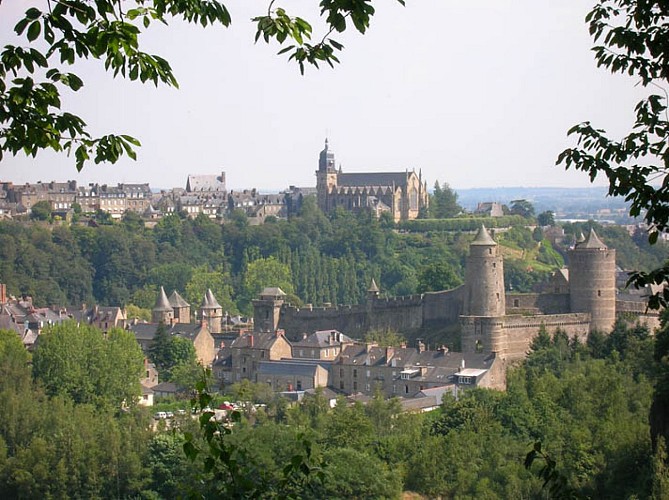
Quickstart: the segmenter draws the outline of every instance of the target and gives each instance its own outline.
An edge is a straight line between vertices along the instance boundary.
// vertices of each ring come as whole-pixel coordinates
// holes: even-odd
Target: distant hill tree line
[[[301,213],[287,221],[271,220],[260,226],[251,226],[243,214],[236,213],[232,220],[222,226],[201,215],[194,219],[177,214],[166,216],[152,229],[146,229],[133,213],[116,223],[95,227],[33,224],[8,221],[0,221],[0,280],[7,284],[10,294],[31,294],[38,305],[76,305],[93,302],[105,305],[134,305],[134,311],[153,307],[160,285],[167,290],[177,289],[193,306],[199,305],[207,288],[211,288],[221,305],[230,313],[250,313],[252,300],[264,286],[281,286],[294,304],[353,304],[363,302],[372,277],[388,295],[405,295],[451,288],[462,284],[465,258],[473,231],[483,223],[493,228],[497,225],[512,226],[512,230],[498,233],[499,242],[515,251],[506,256],[507,284],[515,290],[526,291],[562,264],[559,247],[554,249],[541,233],[526,228],[527,219],[517,215],[498,218],[466,218],[418,220],[396,226],[386,219],[337,211],[328,218],[321,213],[311,199],[307,199]],[[648,269],[658,265],[667,253],[665,245],[649,246],[642,234],[631,237],[621,227],[597,227],[607,244],[617,249],[620,267]],[[588,228],[582,225],[567,225],[566,245]]]

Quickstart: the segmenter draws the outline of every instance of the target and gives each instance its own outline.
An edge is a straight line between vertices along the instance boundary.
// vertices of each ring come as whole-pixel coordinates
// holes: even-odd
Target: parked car
[[[167,419],[167,413],[165,412],[159,411],[161,412],[156,412],[154,415],[154,419],[156,420],[160,420]]]

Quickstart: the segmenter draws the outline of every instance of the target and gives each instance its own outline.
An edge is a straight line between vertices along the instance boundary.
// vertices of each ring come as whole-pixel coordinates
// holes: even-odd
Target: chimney
[[[304,333],[303,334],[302,339],[305,340],[307,339],[308,335],[306,332]]]
[[[461,369],[464,370],[465,368],[465,361],[464,357],[461,361]]]
[[[417,345],[419,353],[421,353],[425,351],[425,344],[420,340],[418,340]]]
[[[253,348],[254,346],[254,335],[252,334],[250,334],[250,347]]]
[[[390,346],[387,346],[386,349],[386,363],[389,363],[392,358],[393,358],[394,354],[394,347]]]

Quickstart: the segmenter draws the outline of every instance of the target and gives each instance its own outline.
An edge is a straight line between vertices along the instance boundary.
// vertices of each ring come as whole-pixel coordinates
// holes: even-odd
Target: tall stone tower
[[[505,299],[503,265],[503,259],[498,246],[485,227],[481,226],[474,240],[470,245],[470,252],[467,260],[465,282],[465,297],[463,314],[471,316],[484,316],[488,317],[503,316],[505,312]]]
[[[172,324],[174,317],[174,311],[168,299],[163,287],[161,286],[159,294],[155,305],[152,311],[152,323],[162,323],[168,326]]]
[[[461,318],[462,334],[462,347],[464,352],[489,351],[504,354],[505,350],[505,338],[503,328],[503,318],[505,314],[505,299],[503,265],[503,259],[498,246],[485,227],[481,227],[470,246],[470,253],[467,260],[463,307],[463,313]]]
[[[599,331],[603,333],[610,333],[614,325],[616,312],[615,261],[615,249],[610,249],[599,239],[593,228],[585,240],[577,244],[569,253],[570,306],[572,312],[585,312],[591,314],[590,331]]]
[[[319,159],[319,167],[316,172],[317,182],[317,199],[319,208],[326,213],[328,209],[328,203],[329,193],[332,188],[336,187],[337,183],[337,172],[335,166],[335,156],[333,151],[329,147],[328,139],[326,137],[324,149],[320,152]]]
[[[221,305],[217,301],[210,289],[209,288],[205,294],[201,308],[201,319],[207,322],[210,333],[222,333],[222,319],[223,313]]]
[[[285,301],[286,295],[279,287],[268,287],[262,291],[259,298],[252,301],[254,312],[254,332],[275,332],[279,324],[281,309]]]

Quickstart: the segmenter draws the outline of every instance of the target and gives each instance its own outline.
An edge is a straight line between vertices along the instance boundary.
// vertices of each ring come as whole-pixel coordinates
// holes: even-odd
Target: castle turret
[[[207,323],[209,327],[209,331],[213,334],[222,332],[222,319],[223,313],[221,305],[217,301],[212,292],[209,288],[205,294],[201,308],[201,319]]]
[[[367,297],[368,301],[372,301],[377,298],[379,297],[379,295],[380,291],[376,283],[374,278],[372,278],[370,286],[368,290],[367,291]]]
[[[483,316],[490,317],[503,316],[505,312],[505,299],[503,265],[503,259],[497,244],[490,235],[486,228],[482,225],[470,247],[470,251],[467,261],[465,281],[465,298],[463,306],[463,314],[470,316]]]
[[[616,312],[615,261],[615,250],[609,248],[603,243],[592,229],[586,239],[575,246],[569,253],[569,272],[570,306],[572,312],[586,312],[591,314],[590,331],[599,331],[605,333],[610,333],[614,325]]]
[[[174,318],[174,311],[168,300],[167,296],[163,287],[161,286],[157,300],[152,312],[152,323],[163,323],[166,325],[171,325]]]
[[[467,262],[464,293],[463,314],[461,318],[463,352],[478,352],[487,351],[494,352],[504,357],[506,353],[506,338],[504,334],[503,320],[505,313],[505,298],[503,268],[503,259],[498,246],[483,225],[482,225],[470,247],[470,251]]]
[[[252,301],[254,310],[254,331],[259,332],[276,332],[278,328],[281,309],[284,303],[286,295],[279,287],[268,287],[262,291],[259,298]]]

